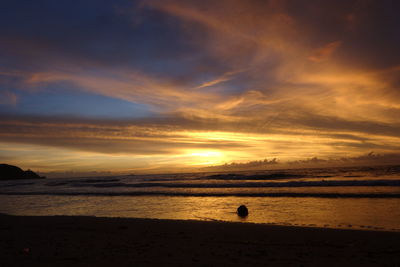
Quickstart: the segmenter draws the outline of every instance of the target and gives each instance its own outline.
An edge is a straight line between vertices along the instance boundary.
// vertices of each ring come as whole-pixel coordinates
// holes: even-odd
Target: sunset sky
[[[44,172],[81,172],[100,171],[123,172],[176,171],[209,166],[276,158],[280,162],[307,160],[311,158],[330,159],[359,157],[372,152],[384,155],[400,153],[400,1],[394,0],[291,0],[142,0],[83,0],[65,1],[43,0],[4,0],[0,10],[0,162]]]

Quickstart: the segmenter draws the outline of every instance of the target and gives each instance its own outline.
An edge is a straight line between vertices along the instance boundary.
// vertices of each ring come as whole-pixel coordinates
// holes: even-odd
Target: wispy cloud
[[[342,43],[341,41],[336,41],[334,42],[328,43],[328,44],[316,50],[309,58],[312,61],[317,62],[321,62],[329,59],[330,56],[339,48]]]
[[[17,95],[14,93],[7,90],[3,91],[0,91],[0,105],[3,105],[16,106],[18,99]]]
[[[4,60],[0,65],[1,105],[13,105],[18,109],[17,92],[57,92],[57,87],[146,105],[153,112],[147,117],[116,120],[58,117],[53,114],[40,117],[14,116],[10,107],[3,114],[0,132],[0,142],[18,145],[30,144],[87,153],[125,156],[137,159],[150,156],[174,166],[239,161],[251,161],[271,157],[286,161],[301,160],[305,158],[338,156],[355,157],[373,150],[379,153],[394,153],[400,148],[400,80],[400,56],[398,50],[398,23],[391,18],[397,16],[386,2],[369,1],[361,6],[360,1],[326,1],[323,6],[319,1],[265,1],[225,0],[217,1],[144,0],[126,12],[116,12],[119,8],[105,8],[103,17],[91,12],[76,20],[78,27],[72,31],[67,19],[49,18],[43,13],[43,20],[57,24],[63,35],[36,21],[30,22],[42,35],[29,35],[26,28],[11,23],[13,30],[3,32],[0,53]]]

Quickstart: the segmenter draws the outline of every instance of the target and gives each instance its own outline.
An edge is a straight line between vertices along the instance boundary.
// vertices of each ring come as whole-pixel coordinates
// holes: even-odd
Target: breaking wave
[[[215,193],[177,192],[152,191],[148,192],[141,191],[139,192],[0,192],[0,195],[40,195],[63,196],[164,196],[207,197],[280,197],[304,197],[327,198],[400,198],[400,193],[293,193],[289,192],[269,193],[246,193],[248,192],[241,193],[219,192]]]

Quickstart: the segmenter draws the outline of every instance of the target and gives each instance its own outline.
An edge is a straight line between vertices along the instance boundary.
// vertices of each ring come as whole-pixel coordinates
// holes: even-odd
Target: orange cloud
[[[334,52],[341,46],[342,42],[340,41],[336,41],[334,42],[328,43],[328,44],[316,50],[309,58],[311,61],[316,62],[321,62],[329,59]]]
[[[74,151],[76,157],[86,152],[92,157],[91,164],[100,158],[107,168],[105,155],[115,156],[125,163],[132,159],[144,164],[146,157],[152,157],[159,166],[164,164],[177,165],[221,164],[235,160],[244,161],[274,157],[283,160],[300,160],[308,157],[355,156],[372,150],[383,153],[396,152],[400,146],[399,66],[380,68],[376,66],[361,68],[349,63],[343,55],[351,54],[351,38],[345,36],[351,19],[345,17],[351,10],[332,10],[324,22],[329,21],[337,28],[333,29],[310,22],[314,17],[301,16],[297,10],[289,7],[289,1],[251,1],[229,0],[213,1],[145,0],[144,6],[173,17],[179,23],[173,24],[198,50],[198,54],[206,54],[207,60],[202,61],[192,74],[183,73],[181,78],[174,79],[127,67],[118,67],[64,60],[56,70],[8,72],[23,78],[20,90],[61,82],[71,83],[81,90],[138,103],[148,104],[159,117],[125,122],[87,121],[70,121],[64,118],[57,122],[50,122],[43,118],[29,119],[11,118],[1,121],[0,142],[9,142],[18,145],[26,144]],[[320,8],[304,10],[319,18],[325,15]],[[357,25],[362,26],[361,19],[357,19]]]

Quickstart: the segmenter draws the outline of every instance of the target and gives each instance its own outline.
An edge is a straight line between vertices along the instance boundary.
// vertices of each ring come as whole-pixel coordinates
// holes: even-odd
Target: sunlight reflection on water
[[[400,226],[399,198],[372,199],[366,198],[292,198],[281,197],[277,198],[261,197],[183,197],[161,196],[137,196],[133,197],[125,196],[110,197],[100,196],[0,196],[0,212],[15,215],[77,215],[109,217],[122,217],[172,219],[219,220],[223,221],[244,222],[323,227],[338,228],[348,228],[382,230],[399,231]],[[240,219],[236,213],[236,208],[243,203],[249,208],[249,216],[245,219]]]

